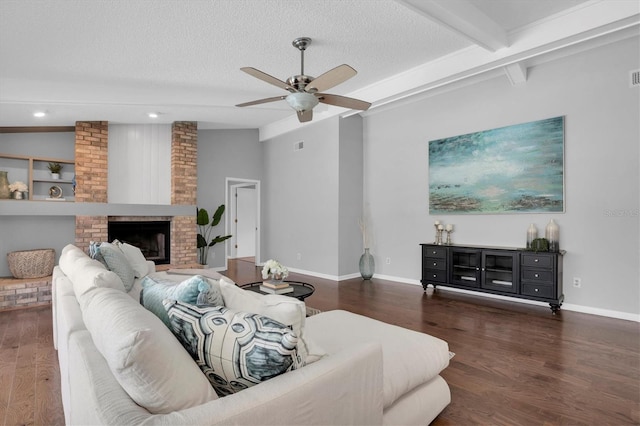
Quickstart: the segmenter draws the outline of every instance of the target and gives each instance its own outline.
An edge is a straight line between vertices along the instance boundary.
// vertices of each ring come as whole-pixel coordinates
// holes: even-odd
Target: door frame
[[[260,181],[253,179],[227,177],[225,187],[225,199],[226,205],[230,207],[229,209],[230,213],[235,209],[233,201],[234,187],[242,187],[255,186],[256,208],[255,259],[255,263],[257,266],[261,264],[260,250],[261,218],[261,207],[260,202],[261,198]],[[227,214],[225,220],[225,235],[232,234],[233,224],[233,214]],[[227,252],[225,254],[225,269],[228,269],[228,260],[231,256],[233,249],[233,244],[229,244]]]

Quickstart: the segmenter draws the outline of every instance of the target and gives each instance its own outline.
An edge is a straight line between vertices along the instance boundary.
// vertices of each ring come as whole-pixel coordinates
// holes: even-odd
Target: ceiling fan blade
[[[343,64],[328,71],[316,78],[305,87],[305,91],[312,93],[327,90],[339,84],[356,75],[357,71],[348,65]]]
[[[278,96],[276,97],[272,97],[243,103],[235,105],[237,106],[235,107],[243,107],[255,105],[265,103],[277,101],[282,100],[286,98],[286,96]]]
[[[311,121],[313,117],[313,111],[312,109],[310,110],[302,111],[298,111],[297,114],[299,121],[302,123]]]
[[[286,83],[272,76],[252,67],[242,67],[241,70],[254,77],[273,85],[286,90],[291,91],[297,91],[293,87]]]
[[[319,98],[319,102],[331,105],[352,109],[363,110],[367,110],[371,105],[371,103],[356,99],[342,96],[338,95],[319,93],[315,94]]]

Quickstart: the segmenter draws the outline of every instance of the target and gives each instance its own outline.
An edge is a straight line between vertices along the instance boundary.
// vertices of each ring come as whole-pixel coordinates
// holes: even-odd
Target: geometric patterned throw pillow
[[[303,367],[297,354],[296,347],[299,340],[289,327],[269,318],[256,314],[234,311],[221,306],[197,306],[171,300],[164,300],[164,305],[169,316],[174,334],[193,358],[209,380],[220,397],[235,393],[286,372]]]

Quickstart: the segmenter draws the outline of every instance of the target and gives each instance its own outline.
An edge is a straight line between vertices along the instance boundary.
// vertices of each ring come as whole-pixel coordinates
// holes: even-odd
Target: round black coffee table
[[[282,295],[293,297],[298,299],[302,301],[313,294],[315,290],[314,286],[308,283],[301,282],[295,281],[284,281],[287,283],[294,289],[293,292],[286,293]],[[248,291],[252,291],[261,294],[266,295],[271,293],[261,291],[260,286],[262,285],[262,281],[258,282],[254,282],[238,286],[241,288]]]

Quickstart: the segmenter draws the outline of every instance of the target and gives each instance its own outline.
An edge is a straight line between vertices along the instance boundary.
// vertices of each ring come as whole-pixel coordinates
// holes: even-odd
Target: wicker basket
[[[15,278],[36,278],[48,276],[52,274],[55,258],[55,249],[35,249],[37,250],[16,251],[8,253],[7,257],[10,271]]]

